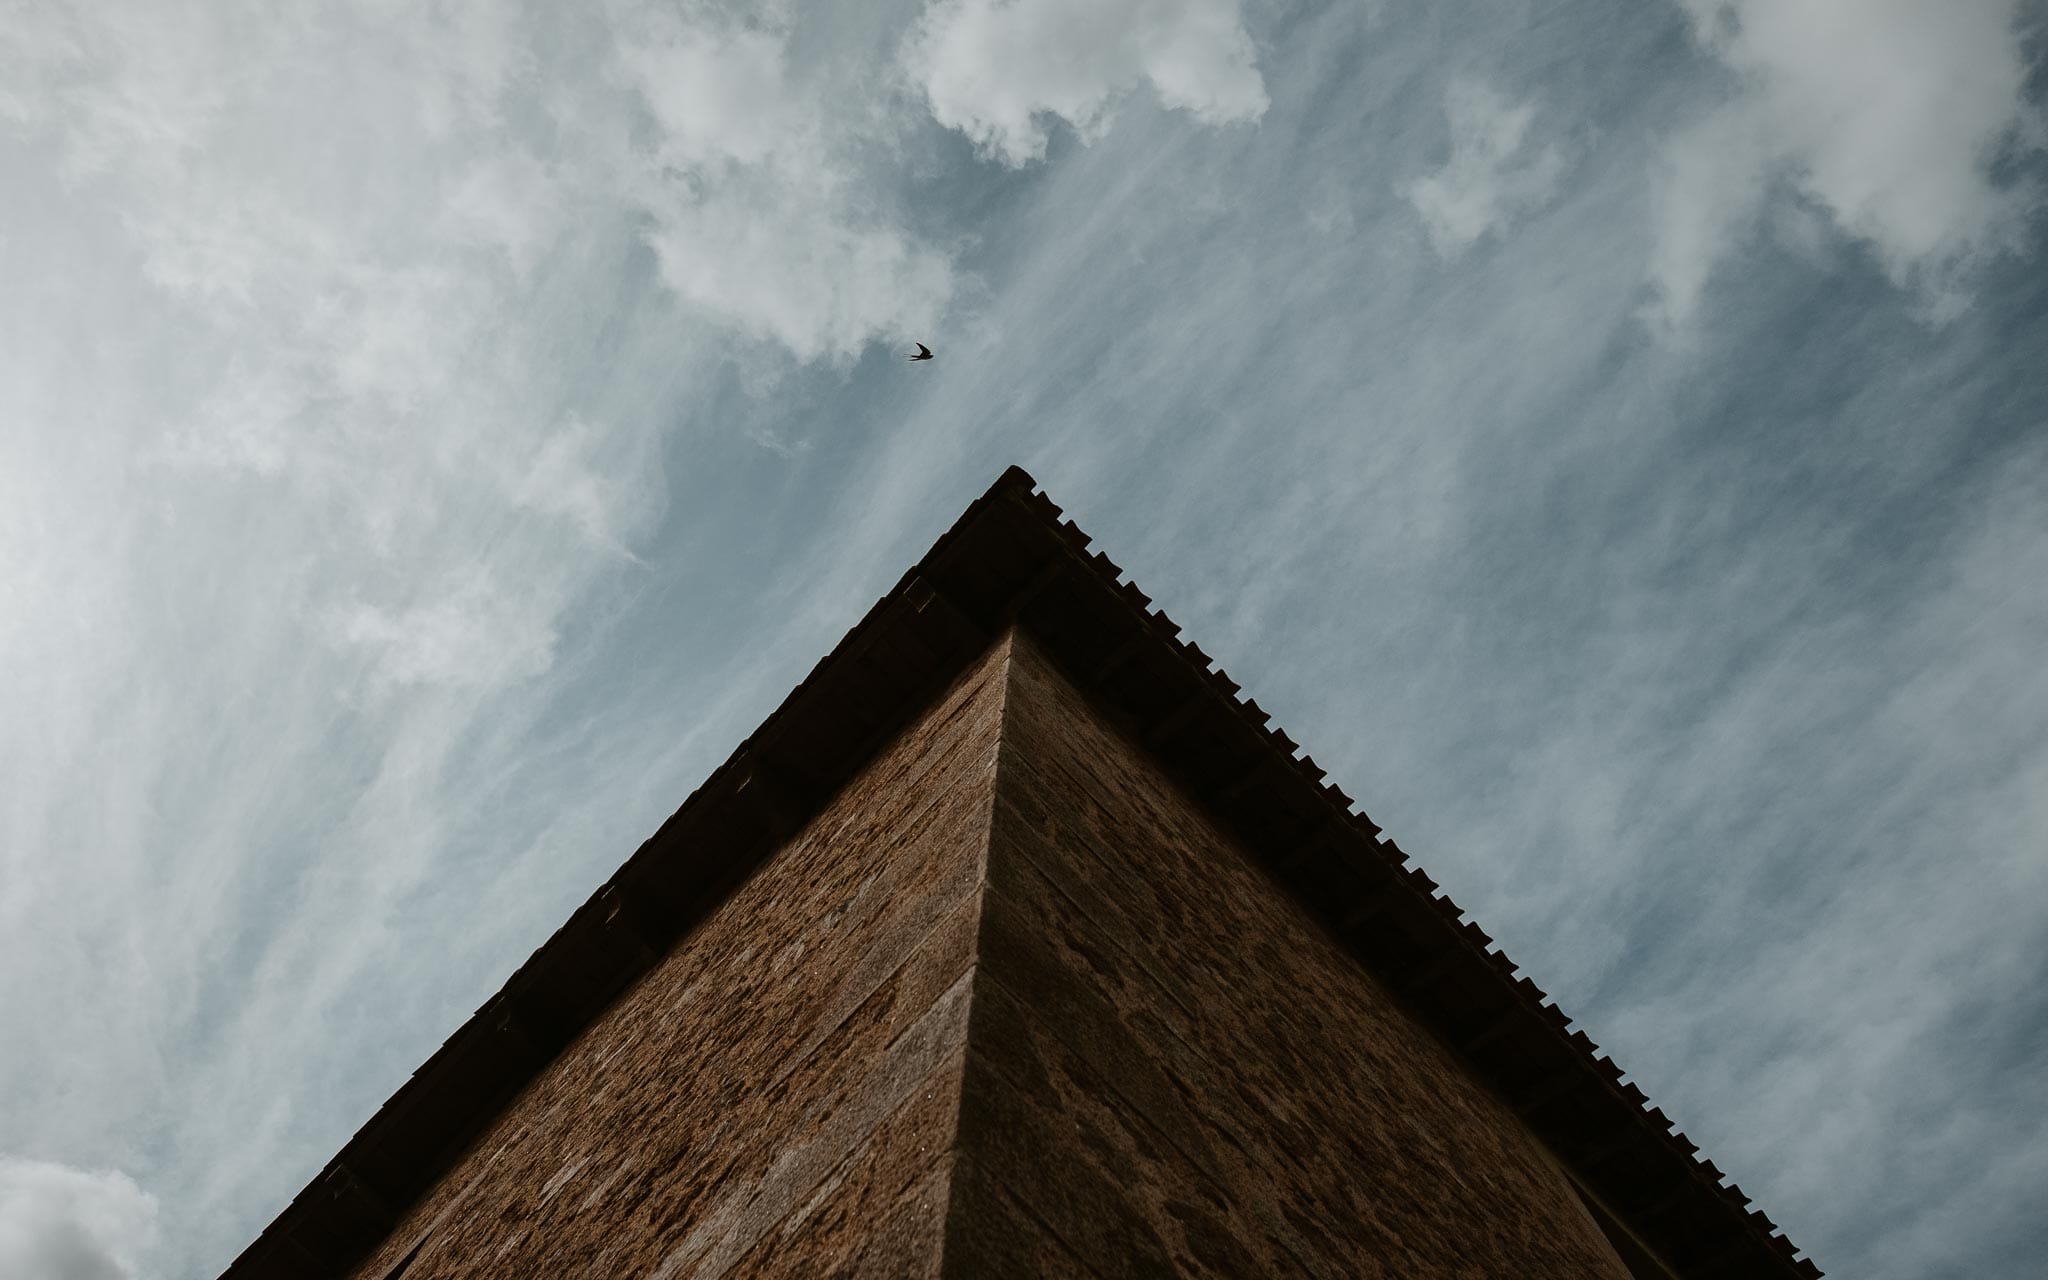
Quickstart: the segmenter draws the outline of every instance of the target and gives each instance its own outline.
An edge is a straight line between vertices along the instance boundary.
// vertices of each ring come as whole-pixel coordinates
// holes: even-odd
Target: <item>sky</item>
[[[877,4],[248,0],[0,0],[0,1199],[0,1274],[37,1280],[214,1276],[410,1073],[675,807],[1007,463],[1021,463],[1831,1275],[1889,1280],[2031,1276],[2048,1238],[2048,238],[2048,7],[2035,0],[878,0]]]

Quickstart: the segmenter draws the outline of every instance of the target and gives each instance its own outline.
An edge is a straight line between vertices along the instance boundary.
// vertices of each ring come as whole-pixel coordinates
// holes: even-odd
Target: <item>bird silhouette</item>
[[[934,354],[928,347],[921,343],[917,343],[918,353],[907,358],[912,361],[924,361],[934,359]]]

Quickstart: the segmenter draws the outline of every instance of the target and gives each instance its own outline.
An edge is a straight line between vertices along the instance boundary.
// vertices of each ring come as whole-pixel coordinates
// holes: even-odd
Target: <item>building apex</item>
[[[375,1246],[518,1091],[679,940],[687,935],[992,643],[1014,626],[1028,631],[1071,680],[1150,752],[1358,963],[1376,976],[1520,1116],[1565,1165],[1603,1226],[1644,1242],[1685,1277],[1821,1275],[1602,1053],[1309,757],[1076,528],[1021,467],[1011,466],[672,815],[383,1106],[225,1272],[226,1280],[343,1275]]]

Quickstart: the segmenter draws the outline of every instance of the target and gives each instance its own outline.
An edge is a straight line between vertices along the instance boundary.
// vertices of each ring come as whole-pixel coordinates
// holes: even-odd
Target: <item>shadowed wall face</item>
[[[977,1241],[1001,1224],[1007,1251],[1030,1239],[1033,1252],[1102,1276],[1296,1274],[1403,1277],[1496,1276],[1628,1279],[1559,1167],[1519,1122],[1209,821],[1145,754],[1108,725],[1026,638],[1013,643],[946,1259],[977,1263],[949,1274],[1030,1274]]]
[[[846,1266],[868,1275],[926,1276],[936,1271],[964,1046],[1006,654],[999,645],[530,1085],[355,1275],[356,1280],[450,1280],[454,1277],[824,1275]]]

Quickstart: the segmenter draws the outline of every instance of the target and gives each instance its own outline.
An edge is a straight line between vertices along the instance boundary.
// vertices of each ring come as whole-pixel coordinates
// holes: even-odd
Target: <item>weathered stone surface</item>
[[[1014,1195],[1104,1280],[1175,1274],[1219,1277],[1283,1273],[1275,1251],[1251,1240],[1214,1181],[1203,1177],[1108,1081],[1095,1077],[1010,992],[983,973],[978,979],[967,1076],[961,1106],[960,1145],[984,1167],[1003,1176]]]
[[[1149,755],[1117,734],[1027,640],[1013,648],[962,1125],[962,1148],[1007,1175],[1019,1200],[1102,1276],[1155,1273],[1162,1252],[1181,1273],[1627,1278],[1550,1155],[1513,1116],[1191,803]],[[1078,1179],[1121,1204],[1079,1204]],[[972,1127],[987,1108],[1001,1108],[1003,1123]]]
[[[999,646],[546,1069],[354,1275],[379,1280],[417,1246],[404,1278],[811,1274],[813,1262],[833,1257],[868,1275],[934,1274],[969,997],[1006,655]],[[885,1231],[853,1240],[872,1226],[864,1215],[879,1212]]]
[[[808,1201],[783,1217],[726,1275],[731,1276],[873,1276],[881,1280],[913,1274],[936,1275],[950,1188],[952,1135],[955,1131],[963,1062],[957,1051],[939,1070],[918,1084],[910,1098],[820,1182]]]
[[[767,1277],[1250,1276],[1627,1278],[1554,1162],[1526,1130],[1177,788],[1145,751],[1121,737],[1025,639],[999,645],[542,1073],[354,1276],[369,1280],[502,1276]]]
[[[946,1280],[1066,1280],[1095,1276],[1058,1238],[1026,1210],[1008,1188],[1004,1171],[989,1169],[966,1151],[956,1151],[952,1162],[951,1199],[945,1232],[942,1273]]]

